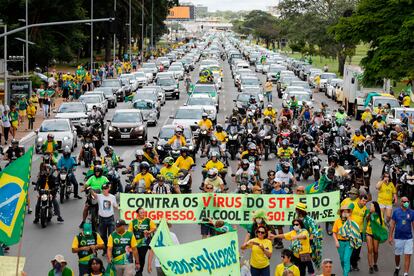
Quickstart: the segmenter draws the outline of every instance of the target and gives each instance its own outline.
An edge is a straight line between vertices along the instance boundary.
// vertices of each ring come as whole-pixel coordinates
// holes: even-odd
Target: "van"
[[[409,128],[412,129],[414,128],[414,119],[414,108],[410,108],[399,107],[395,108],[392,108],[390,113],[387,115],[386,119],[386,123],[388,124],[392,122],[397,123],[403,123],[407,122],[410,125]],[[404,118],[408,118],[408,120],[404,120]]]

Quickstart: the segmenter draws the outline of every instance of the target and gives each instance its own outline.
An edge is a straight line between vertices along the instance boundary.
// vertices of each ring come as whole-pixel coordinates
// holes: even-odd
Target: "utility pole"
[[[113,41],[113,62],[115,65],[116,55],[116,33],[114,30]],[[114,17],[116,13],[116,2],[117,4],[116,0],[114,0]],[[116,24],[115,21],[114,24]]]
[[[7,36],[4,36],[4,75],[4,104],[7,104],[8,102],[8,78],[7,59]],[[4,34],[7,33],[7,26],[4,22],[3,28],[4,26]]]
[[[25,20],[26,28],[25,32],[26,40],[25,47],[26,65],[26,74],[28,77],[29,73],[29,51],[28,44],[29,46],[28,30],[27,25],[28,27],[28,0],[26,0],[25,3]],[[24,76],[24,72],[23,70],[23,74]]]
[[[93,72],[93,46],[94,48],[93,40],[94,36],[93,31],[93,12],[94,0],[91,0],[91,28],[90,33],[91,37],[90,46],[91,47],[90,51],[90,69],[91,75]]]
[[[151,50],[155,49],[154,48],[154,39],[153,37],[154,23],[153,11],[154,7],[154,0],[151,0]]]
[[[132,15],[131,0],[129,0],[129,61],[132,62],[132,29]]]
[[[141,25],[142,23],[141,28],[142,26],[141,31],[141,41],[142,45],[141,46],[141,60],[142,64],[144,61],[144,53],[143,55],[144,49],[144,0],[142,0],[142,6],[141,21]]]

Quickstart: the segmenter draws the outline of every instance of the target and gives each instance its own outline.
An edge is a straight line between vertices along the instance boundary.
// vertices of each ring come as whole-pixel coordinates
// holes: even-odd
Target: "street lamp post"
[[[113,48],[114,46],[113,53],[113,62],[115,65],[116,53],[116,33],[114,30],[113,41]],[[116,13],[116,2],[117,4],[116,0],[114,0],[114,17]],[[115,22],[114,24],[116,24]]]
[[[5,105],[7,103],[8,95],[8,78],[7,59],[7,36],[4,36],[4,101]],[[3,25],[4,29],[4,33],[8,32],[7,31],[7,25],[5,24]]]
[[[129,61],[132,62],[132,29],[132,13],[131,0],[129,0]]]
[[[93,12],[94,0],[91,0],[91,26],[90,33],[91,37],[90,46],[91,50],[90,48],[90,69],[91,75],[93,72],[93,46],[94,48],[93,40],[94,36],[93,31]]]
[[[153,36],[154,22],[153,12],[154,6],[154,0],[151,0],[151,50],[155,49],[154,48],[154,40]]]
[[[144,57],[143,53],[144,49],[144,0],[142,0],[142,4],[141,21],[142,21],[141,24],[142,24],[141,29],[141,44],[142,42],[141,49],[141,60],[142,64],[144,61]]]
[[[26,40],[25,47],[26,65],[26,74],[28,77],[29,73],[29,51],[28,44],[29,46],[28,37],[28,27],[27,29],[28,23],[28,0],[26,0],[25,3],[25,22],[26,28],[25,32]]]

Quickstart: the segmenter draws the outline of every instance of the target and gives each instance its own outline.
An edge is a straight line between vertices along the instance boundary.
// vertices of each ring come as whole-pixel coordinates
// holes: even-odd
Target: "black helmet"
[[[11,142],[11,145],[18,145],[19,143],[19,141],[18,140],[13,138]]]
[[[221,124],[217,124],[216,126],[216,130],[218,131],[222,131],[223,129],[222,125]]]
[[[148,171],[150,166],[148,162],[145,161],[141,163],[140,166],[140,170],[143,171],[141,170],[146,169]]]
[[[52,138],[50,139],[54,139],[54,135],[51,133],[50,132],[47,136],[47,139]]]
[[[113,149],[112,146],[106,146],[104,149],[104,150],[106,154],[110,154],[113,153]]]
[[[233,123],[237,123],[238,121],[238,119],[237,118],[233,116],[231,119],[232,124]]]
[[[94,168],[94,174],[96,175],[98,172],[100,177],[101,176],[103,172],[102,166],[100,165],[95,165]]]
[[[345,111],[344,106],[343,108],[342,106],[338,108],[338,110],[340,113],[344,113]]]
[[[356,135],[360,135],[361,134],[361,130],[359,129],[355,129],[355,133]]]
[[[287,173],[290,169],[290,164],[288,162],[284,162],[281,164],[282,170],[283,172]]]
[[[378,114],[376,117],[377,121],[381,121],[382,119],[382,115]]]
[[[397,132],[393,130],[393,131],[390,132],[390,135],[391,139],[396,139],[398,137],[398,133]]]
[[[332,154],[334,155],[330,155],[328,158],[328,164],[332,163],[330,162],[335,162],[337,165],[339,161],[339,156],[336,154]]]
[[[102,163],[102,161],[100,157],[96,157],[93,162],[95,166],[96,165],[101,165]]]
[[[183,147],[180,149],[180,153],[188,153],[189,149],[188,147]]]
[[[364,144],[361,142],[360,141],[357,145],[357,149],[361,151],[365,150],[364,149]]]

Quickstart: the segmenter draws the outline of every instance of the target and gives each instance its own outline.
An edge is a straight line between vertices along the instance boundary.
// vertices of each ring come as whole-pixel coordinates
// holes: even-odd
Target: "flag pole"
[[[16,276],[19,276],[19,265],[21,253],[22,243],[22,237],[19,242],[18,249],[17,257],[16,268]]]

